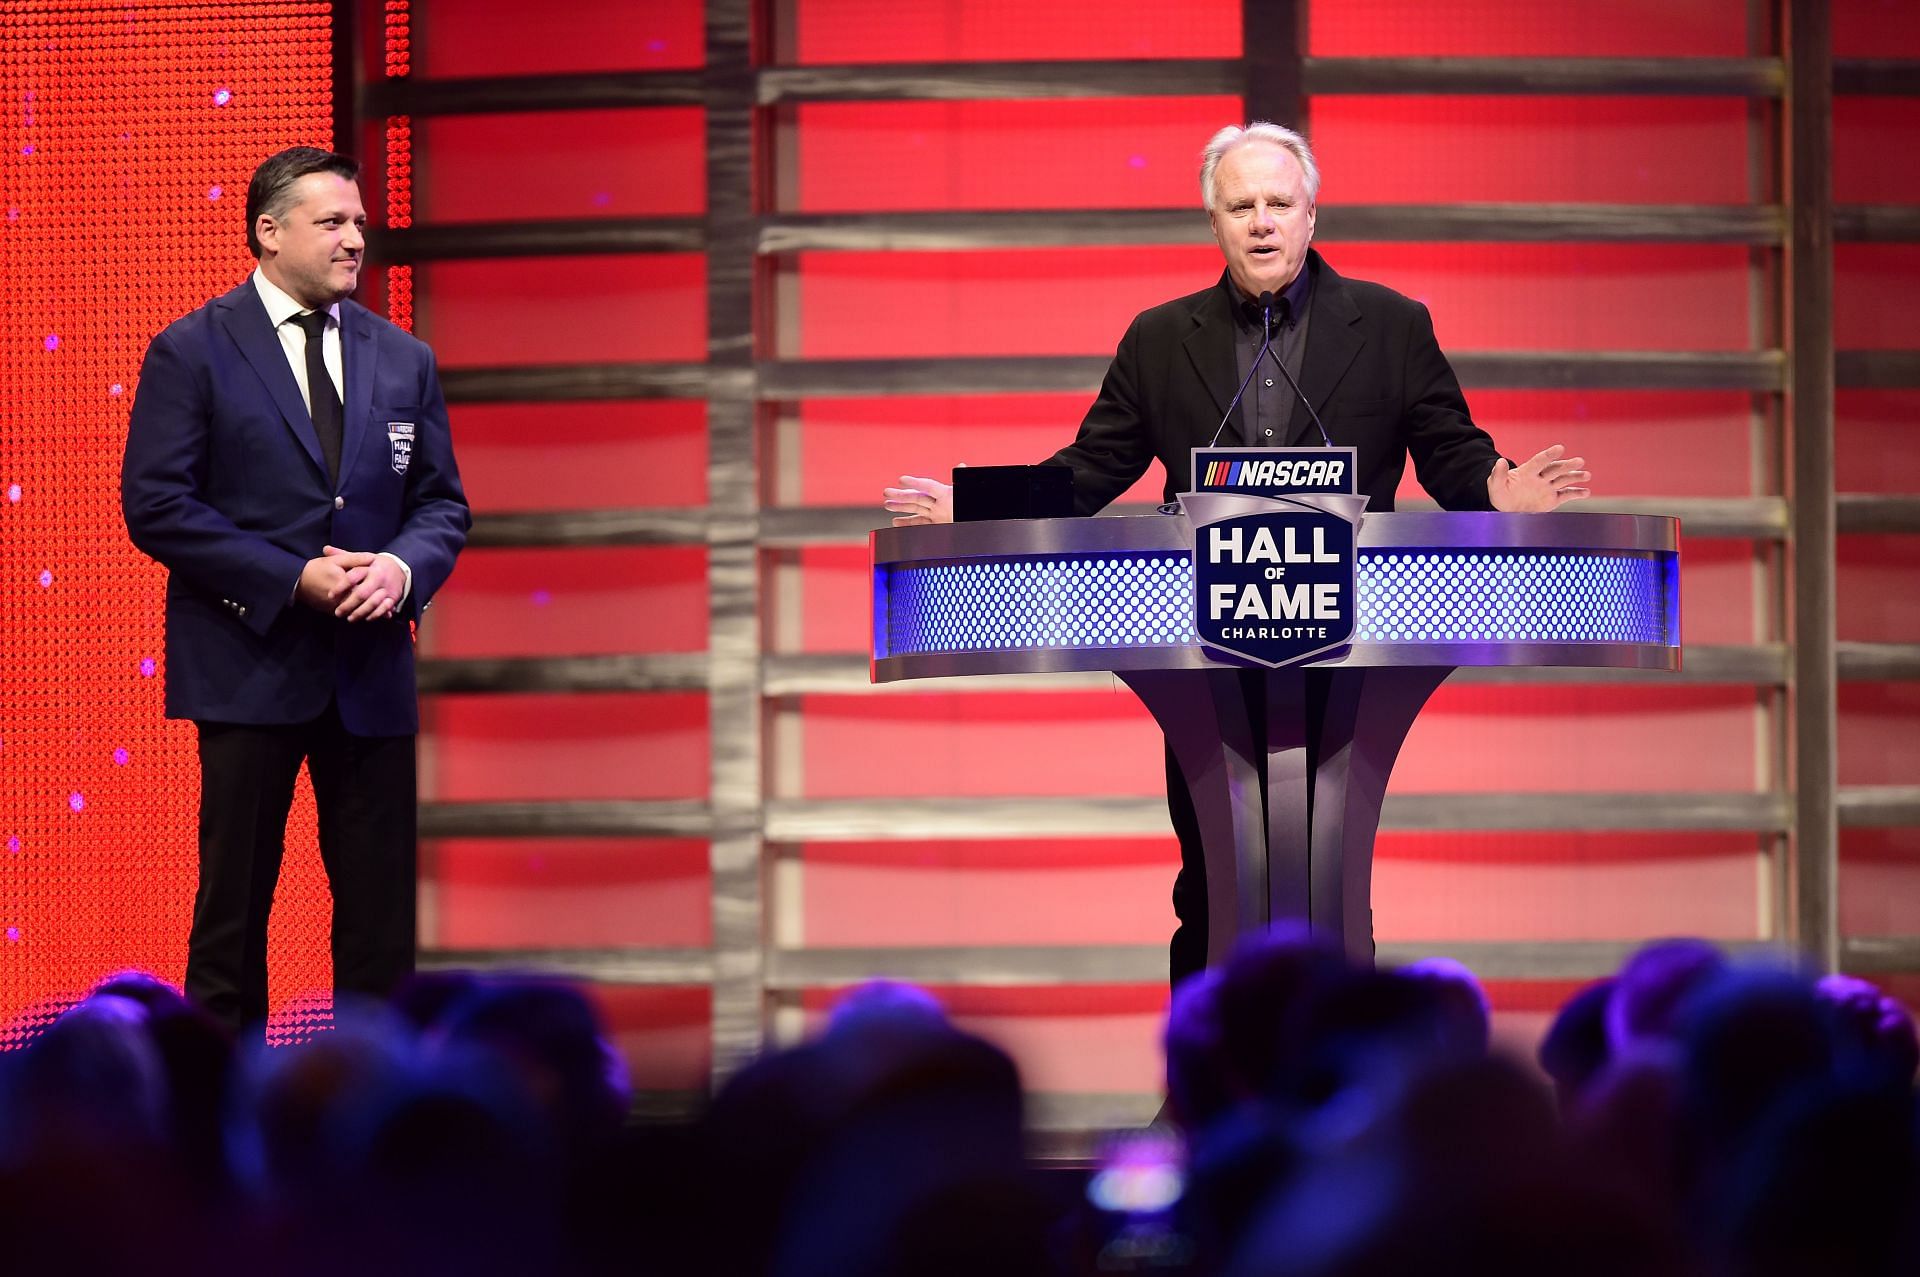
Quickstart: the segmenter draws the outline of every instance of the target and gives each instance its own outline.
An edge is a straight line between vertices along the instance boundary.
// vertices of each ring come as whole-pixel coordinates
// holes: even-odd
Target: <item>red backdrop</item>
[[[0,794],[0,927],[0,1044],[110,971],[137,966],[179,981],[195,876],[194,829],[198,782],[191,727],[162,720],[162,571],[127,543],[117,489],[127,417],[147,340],[168,322],[244,279],[253,266],[244,241],[246,184],[257,162],[286,145],[327,143],[332,117],[329,6],[318,3],[134,4],[51,15],[9,6],[0,16],[0,193],[6,207],[0,235],[0,587]],[[300,1030],[326,1011],[328,904],[313,839],[311,798],[303,782],[273,924],[276,1033]]]

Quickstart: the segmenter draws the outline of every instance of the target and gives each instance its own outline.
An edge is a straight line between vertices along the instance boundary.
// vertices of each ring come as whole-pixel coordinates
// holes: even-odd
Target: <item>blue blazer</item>
[[[122,473],[122,508],[132,543],[167,567],[165,704],[168,717],[261,725],[305,722],[319,716],[334,698],[347,731],[370,736],[413,734],[418,722],[411,625],[449,576],[470,524],[433,355],[426,345],[351,300],[340,305],[344,383],[344,425],[339,482],[330,484],[316,432],[281,344],[251,279],[167,327],[148,346],[132,410]],[[387,620],[347,623],[293,602],[303,565],[329,544],[346,550],[391,551],[412,568],[407,604]]]

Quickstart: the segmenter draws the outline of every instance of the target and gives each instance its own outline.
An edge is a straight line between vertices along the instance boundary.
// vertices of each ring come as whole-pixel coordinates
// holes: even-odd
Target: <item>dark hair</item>
[[[358,162],[348,156],[313,147],[297,146],[283,150],[263,161],[255,171],[249,183],[246,205],[246,237],[249,250],[257,260],[263,252],[256,230],[257,222],[262,213],[279,219],[292,205],[292,188],[302,177],[317,173],[331,173],[350,181],[357,180]]]

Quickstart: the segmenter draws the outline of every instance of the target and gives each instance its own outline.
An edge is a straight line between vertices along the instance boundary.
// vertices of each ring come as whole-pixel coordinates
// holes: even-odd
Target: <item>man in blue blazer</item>
[[[249,184],[247,241],[259,265],[249,280],[164,329],[149,345],[132,410],[122,476],[123,512],[133,544],[166,566],[166,715],[195,721],[201,766],[200,872],[189,941],[186,992],[233,1029],[263,1021],[267,1011],[266,936],[294,783],[305,760],[318,803],[320,848],[333,897],[332,951],[338,990],[382,996],[412,970],[414,957],[417,704],[411,627],[450,574],[470,524],[433,355],[426,345],[350,300],[363,263],[365,214],[350,158],[301,146],[265,160]]]

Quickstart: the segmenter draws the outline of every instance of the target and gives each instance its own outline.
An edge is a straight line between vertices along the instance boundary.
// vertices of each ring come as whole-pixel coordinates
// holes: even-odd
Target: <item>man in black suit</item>
[[[198,884],[188,948],[186,992],[232,1029],[260,1023],[268,1011],[266,932],[295,779],[305,760],[318,804],[320,849],[332,892],[334,981],[338,990],[383,996],[414,967],[417,706],[411,625],[450,574],[470,523],[432,352],[418,340],[348,299],[359,279],[366,217],[350,158],[299,146],[265,160],[248,187],[247,243],[259,266],[241,285],[167,327],[149,346],[132,408],[122,476],[123,512],[132,541],[166,568],[166,714],[196,723],[201,771]]]
[[[1332,444],[1357,448],[1357,484],[1373,511],[1389,511],[1409,456],[1423,487],[1446,509],[1540,512],[1588,495],[1586,463],[1555,444],[1516,467],[1500,456],[1489,436],[1475,425],[1423,305],[1382,286],[1341,277],[1311,247],[1320,178],[1311,150],[1299,133],[1267,123],[1221,129],[1203,150],[1200,182],[1212,232],[1227,266],[1215,286],[1142,312],[1129,326],[1074,442],[1048,460],[1073,469],[1077,513],[1094,514],[1126,490],[1157,459],[1165,471],[1164,499],[1170,500],[1190,482],[1190,450],[1212,442],[1277,447],[1322,441],[1312,415],[1275,364],[1283,364],[1317,411]],[[1185,787],[1169,754],[1169,799],[1184,858],[1173,899],[1181,922],[1170,952],[1175,983],[1205,965],[1205,867]],[[884,497],[895,526],[951,521],[951,487],[935,479],[905,475]],[[1270,322],[1274,339],[1259,368],[1253,366]],[[1234,388],[1245,380],[1248,392],[1229,414]],[[1265,294],[1274,300],[1270,311],[1257,302]]]

